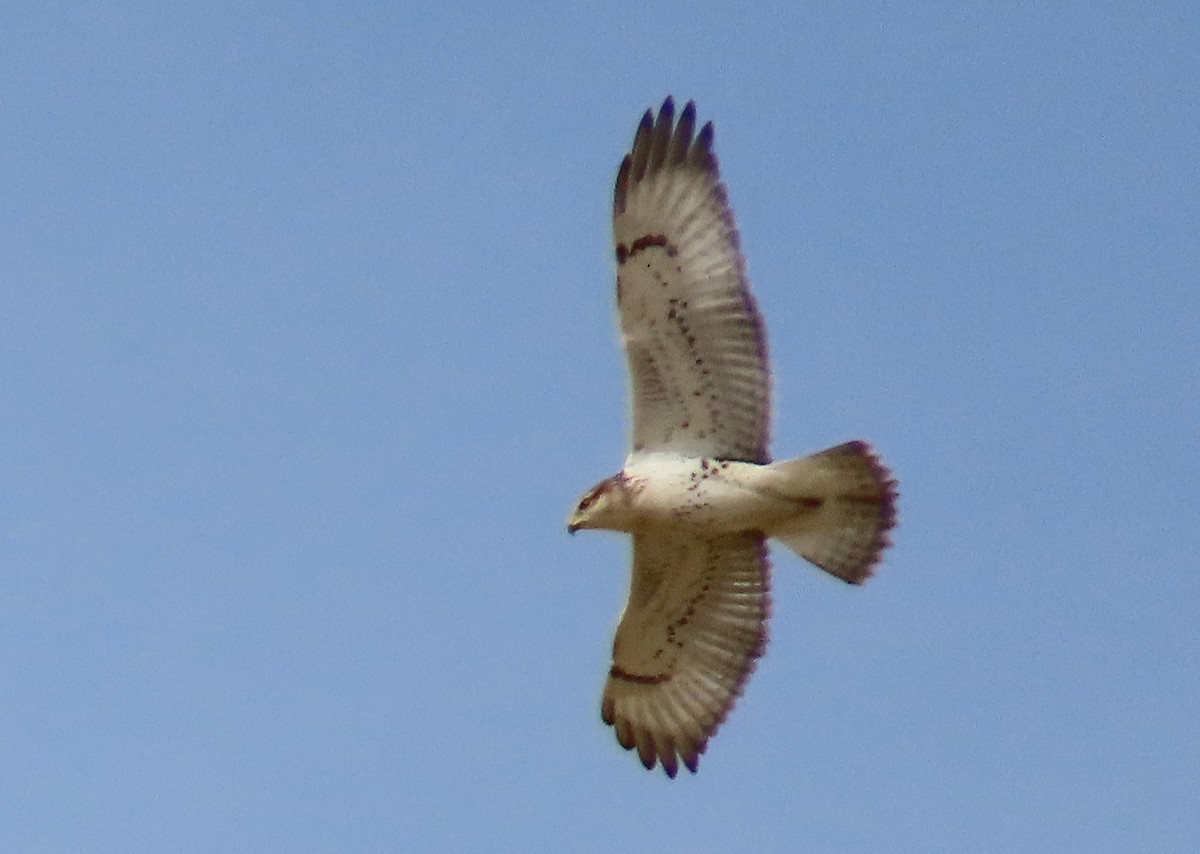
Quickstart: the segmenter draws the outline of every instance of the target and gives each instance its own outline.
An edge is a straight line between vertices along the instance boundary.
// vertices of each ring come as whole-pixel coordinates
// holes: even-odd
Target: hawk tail
[[[809,456],[772,463],[768,468],[782,477],[779,482],[786,497],[799,505],[796,515],[777,528],[766,532],[818,567],[849,583],[861,584],[870,577],[883,552],[891,543],[887,532],[896,525],[897,483],[866,442],[854,441]]]

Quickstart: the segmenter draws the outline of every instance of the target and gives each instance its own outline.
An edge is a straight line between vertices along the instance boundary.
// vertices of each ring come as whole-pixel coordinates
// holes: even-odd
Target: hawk
[[[769,454],[770,374],[763,323],[748,285],[738,235],[714,154],[712,122],[696,131],[696,110],[690,101],[676,120],[673,100],[668,96],[657,114],[647,110],[617,174],[613,210],[619,323],[632,386],[632,448],[621,471],[585,493],[569,519],[568,530],[603,529],[631,534],[633,547],[630,594],[615,635],[611,665],[601,702],[601,716],[625,749],[635,749],[647,770],[659,763],[672,779],[681,764],[694,773],[709,739],[724,721],[765,649],[770,601],[767,539],[774,538],[825,571],[851,584],[862,584],[873,572],[895,523],[896,481],[865,442],[853,441],[804,457],[772,462]]]

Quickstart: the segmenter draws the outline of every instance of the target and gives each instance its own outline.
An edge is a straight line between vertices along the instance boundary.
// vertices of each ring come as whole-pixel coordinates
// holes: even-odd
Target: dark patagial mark
[[[666,237],[661,235],[644,235],[633,242],[629,254],[632,256],[645,249],[652,247],[663,247],[667,248],[669,254],[673,254]]]
[[[650,675],[646,675],[630,673],[615,665],[610,668],[610,677],[620,680],[638,684],[653,685],[660,684],[670,680],[671,676],[669,673]],[[612,721],[606,721],[608,724]]]
[[[644,250],[655,247],[664,248],[669,257],[677,257],[677,248],[670,244],[665,235],[660,234],[656,235],[647,234],[638,238],[629,246],[623,243],[618,244],[616,248],[616,257],[618,264],[622,265],[632,257]]]

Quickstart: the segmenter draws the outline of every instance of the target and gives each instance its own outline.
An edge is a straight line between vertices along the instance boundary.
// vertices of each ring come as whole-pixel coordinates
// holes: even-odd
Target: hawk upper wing
[[[630,597],[614,639],[613,662],[603,695],[601,711],[603,721],[613,726],[621,746],[636,750],[647,770],[660,761],[667,774],[674,778],[680,761],[694,773],[706,745],[734,704],[766,645],[766,622],[769,611],[769,564],[763,535],[749,531],[705,540],[682,533],[636,533],[633,537],[634,554]]]
[[[760,463],[769,460],[770,379],[763,325],[745,275],[738,235],[712,148],[713,130],[710,122],[695,134],[695,105],[689,101],[676,124],[673,100],[667,97],[656,119],[649,110],[643,117],[631,149],[619,168],[614,197],[614,236],[618,266],[617,297],[621,329],[632,381],[634,451],[666,450]]]

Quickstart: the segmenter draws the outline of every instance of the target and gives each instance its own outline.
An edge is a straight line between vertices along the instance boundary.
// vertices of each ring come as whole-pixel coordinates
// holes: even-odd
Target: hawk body
[[[632,449],[621,472],[601,482],[580,500],[567,529],[601,528],[632,534],[633,560],[629,601],[618,626],[600,712],[624,748],[635,749],[647,769],[659,763],[672,778],[681,763],[693,773],[708,742],[732,707],[765,647],[770,602],[767,540],[774,537],[822,569],[852,584],[865,582],[888,543],[887,531],[894,526],[895,480],[864,442],[850,442],[810,456],[771,463],[769,454],[770,378],[764,327],[748,283],[734,220],[712,151],[712,124],[695,131],[695,106],[689,102],[677,120],[669,97],[656,115],[648,110],[618,171],[614,200],[614,235],[620,329],[631,378],[633,419]]]

